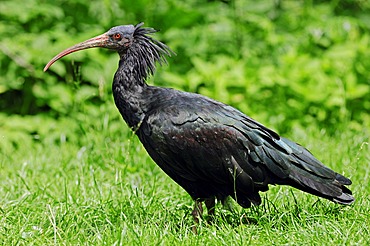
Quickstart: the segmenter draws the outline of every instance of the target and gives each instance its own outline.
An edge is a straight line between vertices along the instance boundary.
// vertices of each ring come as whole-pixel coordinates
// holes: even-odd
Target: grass
[[[305,145],[321,160],[335,170],[351,178],[353,182],[352,189],[357,201],[351,206],[342,206],[323,200],[288,187],[271,187],[269,192],[263,193],[263,202],[261,206],[243,210],[238,207],[232,212],[225,210],[218,204],[216,222],[212,224],[203,223],[199,224],[199,235],[194,235],[190,229],[193,224],[191,213],[193,204],[189,196],[157,167],[148,156],[138,140],[126,127],[113,106],[102,107],[94,118],[87,113],[79,115],[79,121],[66,119],[58,121],[52,130],[54,138],[47,138],[48,132],[30,142],[20,140],[0,153],[0,242],[4,245],[250,245],[368,245],[370,241],[370,166],[369,133],[365,131],[345,130],[331,137],[324,132],[313,128],[292,132],[288,137]],[[7,142],[6,134],[1,138]]]

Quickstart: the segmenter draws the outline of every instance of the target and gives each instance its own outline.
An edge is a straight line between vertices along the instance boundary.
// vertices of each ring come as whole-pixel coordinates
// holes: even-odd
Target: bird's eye
[[[117,33],[113,35],[113,38],[116,40],[121,40],[121,34]]]

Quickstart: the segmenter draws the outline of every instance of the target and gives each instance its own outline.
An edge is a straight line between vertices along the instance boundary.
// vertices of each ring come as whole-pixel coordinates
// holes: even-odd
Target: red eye
[[[113,35],[114,39],[116,40],[120,40],[121,38],[121,34],[117,33]]]

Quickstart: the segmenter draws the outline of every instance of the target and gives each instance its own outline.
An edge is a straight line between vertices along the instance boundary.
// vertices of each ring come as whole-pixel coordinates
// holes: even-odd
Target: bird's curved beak
[[[61,52],[49,61],[42,71],[47,71],[50,66],[59,59],[67,55],[77,51],[96,47],[106,47],[108,46],[109,36],[105,33],[103,34],[95,37],[75,45]]]

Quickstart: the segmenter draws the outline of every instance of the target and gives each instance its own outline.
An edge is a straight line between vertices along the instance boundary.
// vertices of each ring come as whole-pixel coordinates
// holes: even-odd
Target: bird
[[[161,169],[190,195],[194,202],[194,207],[191,213],[195,223],[199,223],[203,214],[203,201],[209,216],[215,216],[215,205],[217,201],[224,203],[230,197],[243,208],[261,204],[260,192],[268,191],[270,185],[287,185],[339,204],[350,205],[355,201],[351,191],[346,186],[352,184],[351,180],[327,167],[302,146],[280,135],[233,107],[202,95],[147,84],[146,80],[155,73],[157,64],[162,65],[167,63],[167,58],[175,54],[167,45],[153,38],[157,30],[143,26],[142,22],[135,25],[123,25],[113,27],[103,34],[77,44],[61,52],[49,61],[45,67],[44,72],[57,60],[76,51],[92,48],[106,48],[117,52],[119,56],[119,66],[114,76],[112,90],[115,104],[123,119],[137,136],[152,159]]]

